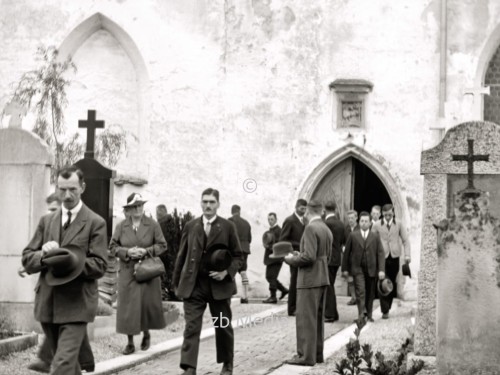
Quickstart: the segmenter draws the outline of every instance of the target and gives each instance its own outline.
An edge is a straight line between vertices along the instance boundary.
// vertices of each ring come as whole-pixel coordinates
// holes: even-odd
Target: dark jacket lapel
[[[201,216],[199,220],[196,221],[194,228],[194,233],[196,237],[196,241],[198,242],[198,247],[203,250],[204,238],[205,234],[204,230],[203,221],[203,217]]]
[[[213,243],[218,236],[222,229],[221,228],[220,221],[218,217],[214,220],[214,221],[211,226],[211,228],[207,241],[207,248],[209,248]]]
[[[67,230],[63,239],[62,240],[61,247],[71,242],[74,238],[82,229],[85,225],[88,219],[88,209],[85,204],[82,204],[82,207],[78,213],[75,219],[71,224]]]

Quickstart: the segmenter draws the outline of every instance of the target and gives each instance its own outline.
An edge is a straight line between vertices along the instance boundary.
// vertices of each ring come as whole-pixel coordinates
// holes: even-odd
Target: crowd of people
[[[128,336],[122,354],[127,355],[135,352],[134,336],[142,333],[141,350],[150,348],[151,330],[165,328],[160,275],[155,274],[147,279],[137,277],[139,272],[153,273],[154,259],[168,250],[161,224],[167,216],[166,206],[160,204],[156,209],[158,222],[144,214],[145,201],[139,193],[132,193],[123,206],[125,219],[117,224],[108,244],[105,221],[86,206],[81,199],[85,186],[83,173],[74,165],[58,171],[55,193],[47,199],[49,213],[42,217],[33,237],[24,250],[19,275],[40,273],[35,292],[35,317],[41,324],[46,337],[38,352],[38,359],[28,365],[31,370],[59,375],[68,375],[94,371],[95,364],[87,333],[87,324],[95,319],[98,301],[97,281],[106,272],[108,253],[119,259],[118,295],[116,332]],[[265,275],[269,285],[270,296],[261,302],[273,304],[287,296],[287,313],[296,319],[297,354],[285,362],[298,365],[312,365],[323,361],[323,324],[339,320],[335,290],[335,283],[339,269],[347,280],[352,304],[357,305],[359,323],[373,321],[373,302],[378,290],[383,318],[388,319],[393,299],[397,294],[397,278],[401,259],[408,265],[410,261],[410,249],[406,230],[394,217],[393,205],[374,206],[371,211],[358,214],[353,209],[347,213],[348,223],[341,222],[335,201],[321,202],[298,199],[292,214],[279,227],[276,212],[268,213],[269,228],[263,236]],[[232,216],[227,220],[217,215],[220,203],[218,190],[209,188],[201,193],[201,216],[188,222],[184,228],[175,261],[172,278],[173,291],[183,302],[185,325],[179,365],[187,375],[196,374],[203,314],[208,304],[212,316],[227,322],[232,321],[231,298],[236,292],[236,273],[240,274],[242,282],[241,303],[249,303],[247,264],[252,239],[250,223],[241,217],[241,207],[234,204],[231,210]],[[222,363],[221,375],[233,374],[234,334],[231,323],[214,327],[218,363]],[[284,261],[290,268],[290,281],[287,289],[278,279]]]

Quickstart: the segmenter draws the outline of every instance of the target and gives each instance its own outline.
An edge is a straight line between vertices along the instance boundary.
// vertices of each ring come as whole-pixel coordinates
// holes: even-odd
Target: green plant
[[[3,339],[13,337],[18,335],[11,327],[13,326],[12,325],[9,319],[5,317],[0,317],[0,339]]]
[[[407,338],[398,351],[397,360],[386,359],[384,355],[379,351],[374,354],[370,344],[361,345],[359,339],[360,334],[365,322],[358,321],[355,331],[355,338],[350,340],[346,347],[346,358],[342,358],[340,362],[336,364],[336,368],[335,373],[343,375],[357,375],[361,374],[380,375],[416,375],[424,366],[423,360],[413,361],[410,367],[407,366],[407,359],[408,353],[412,351],[413,347],[413,338]]]

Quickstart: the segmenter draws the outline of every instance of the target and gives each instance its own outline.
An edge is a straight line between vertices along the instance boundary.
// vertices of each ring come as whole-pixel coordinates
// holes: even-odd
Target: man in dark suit
[[[357,222],[358,218],[358,213],[354,210],[350,210],[347,212],[348,222],[345,227],[345,235],[346,241],[352,231],[360,230]],[[357,305],[356,301],[355,292],[354,282],[350,276],[348,279],[348,292],[351,297],[350,301],[348,301],[347,305]]]
[[[341,265],[342,248],[345,244],[345,225],[336,217],[337,205],[334,201],[327,201],[325,204],[325,223],[333,234],[332,252],[328,266],[330,285],[327,291],[326,299],[325,322],[336,322],[339,318],[336,300],[335,290],[334,286],[338,270]]]
[[[273,252],[272,247],[280,239],[281,229],[277,222],[277,218],[276,213],[272,212],[268,214],[268,222],[270,226],[269,230],[263,235],[263,244],[265,249],[264,258],[264,265],[266,265],[266,279],[269,283],[270,297],[263,301],[263,303],[277,303],[277,298],[276,294],[277,290],[280,290],[281,294],[279,298],[281,301],[288,293],[288,289],[283,286],[278,279],[279,273],[282,267],[283,259],[281,258],[270,258],[270,256]]]
[[[93,321],[97,312],[98,297],[97,280],[104,275],[107,265],[107,234],[105,221],[81,202],[81,195],[85,188],[82,172],[73,165],[59,171],[57,179],[57,190],[62,202],[62,207],[51,214],[42,217],[33,238],[23,251],[22,262],[28,273],[41,273],[36,287],[35,308],[35,319],[40,322],[54,356],[52,362],[52,374],[57,375],[81,374],[78,356],[87,331],[87,323]],[[85,258],[82,272],[79,276],[59,285],[51,286],[47,279],[50,270],[45,263],[47,254],[58,248],[68,248],[70,252],[81,252],[77,255]]]
[[[377,276],[382,281],[385,277],[385,256],[381,241],[377,233],[370,230],[370,216],[368,212],[363,211],[360,215],[359,225],[360,229],[351,233],[347,240],[342,265],[342,271],[345,276],[351,276],[354,278],[355,290],[358,312],[358,321],[362,323],[369,321],[373,321],[372,314],[376,288]],[[366,319],[364,314],[366,308]]]
[[[208,187],[202,194],[201,206],[203,211],[203,216],[187,223],[183,231],[179,252],[176,262],[173,281],[177,296],[184,300],[185,326],[180,365],[186,375],[195,375],[196,371],[201,331],[204,312],[208,303],[214,321],[217,357],[217,363],[223,363],[221,375],[231,375],[233,371],[234,343],[234,335],[231,323],[232,315],[230,304],[231,296],[236,293],[235,275],[240,266],[241,254],[241,249],[235,226],[229,221],[217,216],[219,205],[219,191]],[[220,271],[214,271],[210,269],[210,254],[207,250],[216,244],[226,247],[232,256],[232,261],[227,269]]]
[[[287,241],[291,243],[293,249],[296,251],[300,251],[300,243],[305,227],[305,220],[304,215],[306,211],[307,201],[303,199],[298,199],[295,206],[295,212],[285,219],[284,223],[283,223],[279,241]],[[297,276],[298,272],[297,267],[290,264],[290,280],[288,302],[288,316],[295,316],[296,304],[296,294]]]
[[[163,235],[167,243],[167,247],[168,251],[163,252],[160,256],[160,258],[163,262],[165,267],[165,273],[162,277],[162,284],[166,287],[167,291],[165,297],[169,300],[177,300],[173,292],[172,277],[175,265],[177,254],[176,235],[175,221],[171,214],[168,214],[167,207],[163,204],[159,204],[156,208],[156,219],[161,229]]]
[[[242,303],[248,303],[248,289],[249,281],[247,273],[248,266],[247,264],[247,260],[250,253],[250,244],[252,239],[251,234],[251,227],[247,220],[243,219],[241,216],[241,209],[239,205],[233,205],[231,209],[232,217],[227,219],[234,223],[240,243],[242,252],[242,258],[240,267],[238,271],[241,275],[243,291],[243,296],[240,301]]]
[[[297,343],[297,354],[291,359],[284,362],[291,364],[312,366],[324,362],[323,353],[324,331],[324,313],[326,292],[329,284],[328,263],[331,255],[333,238],[332,234],[321,218],[323,209],[322,204],[316,201],[311,201],[307,207],[307,214],[308,224],[305,228],[300,244],[300,252],[289,254],[284,258],[285,262],[298,268],[297,291],[296,327]]]

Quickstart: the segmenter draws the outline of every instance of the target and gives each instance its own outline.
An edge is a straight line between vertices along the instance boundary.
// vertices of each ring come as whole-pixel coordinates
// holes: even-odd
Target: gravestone
[[[439,145],[422,153],[421,172],[424,176],[424,193],[421,262],[419,277],[418,298],[415,337],[415,353],[419,355],[437,355],[439,374],[500,374],[499,364],[488,363],[489,359],[496,361],[500,353],[500,242],[500,226],[496,218],[500,218],[500,125],[487,122],[467,122],[459,125],[449,130]]]
[[[34,289],[39,275],[37,274],[22,278],[16,273],[21,266],[21,259],[22,251],[28,243],[36,230],[39,220],[47,212],[45,199],[49,195],[50,183],[50,167],[53,163],[54,159],[47,144],[35,134],[18,128],[9,127],[4,129],[0,129],[0,204],[3,214],[0,218],[0,323],[16,330],[27,332],[40,329],[33,316]]]
[[[111,238],[113,227],[113,180],[116,175],[116,172],[104,166],[94,158],[95,129],[100,128],[104,128],[104,121],[100,121],[96,120],[96,114],[95,110],[89,110],[87,120],[79,120],[79,128],[87,128],[87,141],[85,155],[83,159],[74,164],[83,171],[86,187],[81,200],[91,209],[105,219],[107,226],[108,244]],[[110,255],[108,259],[108,267],[105,276],[99,280],[99,290],[101,298],[110,303],[116,298],[116,277],[118,265],[116,259]]]

